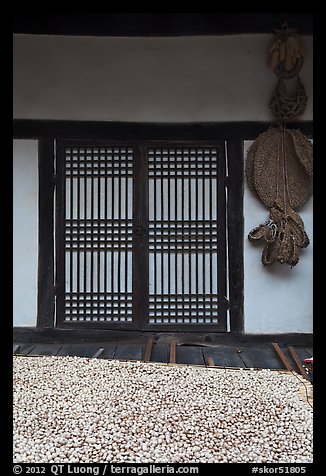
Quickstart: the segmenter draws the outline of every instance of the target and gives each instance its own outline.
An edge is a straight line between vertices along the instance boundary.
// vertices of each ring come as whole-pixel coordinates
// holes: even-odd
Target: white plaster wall
[[[138,37],[134,38],[14,35],[13,77],[14,118],[84,120],[164,122],[231,121],[268,121],[272,119],[268,106],[270,96],[276,84],[277,78],[266,64],[266,53],[271,40],[271,34],[253,35],[203,36],[179,37]],[[309,98],[306,111],[302,119],[312,120],[312,36],[305,36],[303,40],[308,54],[300,75],[306,88]]]
[[[248,188],[245,182],[244,205],[244,310],[245,332],[261,334],[268,333],[298,332],[309,333],[313,331],[313,201],[312,197],[302,209],[298,211],[304,222],[306,231],[310,239],[310,245],[300,253],[300,261],[295,267],[291,268],[287,265],[276,263],[266,268],[261,262],[261,256],[263,247],[261,243],[253,244],[248,241],[247,236],[251,229],[264,222],[269,218],[268,210]],[[245,156],[250,145],[253,141],[245,141]]]
[[[266,52],[271,39],[271,34],[210,37],[124,38],[22,35],[14,35],[13,76],[14,118],[37,119],[165,122],[254,121],[272,121],[267,102],[278,80],[266,63]],[[300,212],[311,240],[310,246],[302,251],[300,263],[294,268],[276,264],[265,269],[260,261],[262,248],[249,243],[246,237],[249,231],[267,218],[268,212],[245,186],[244,206],[245,222],[244,254],[245,266],[245,333],[312,332],[312,199]],[[36,318],[37,246],[37,143],[33,141],[15,141],[14,150],[14,325],[35,325]],[[312,37],[302,37],[308,54],[300,74],[309,98],[303,120],[313,120]]]
[[[37,304],[37,278],[38,256],[38,141],[32,140],[14,140],[13,147],[13,322],[14,326],[36,326]]]

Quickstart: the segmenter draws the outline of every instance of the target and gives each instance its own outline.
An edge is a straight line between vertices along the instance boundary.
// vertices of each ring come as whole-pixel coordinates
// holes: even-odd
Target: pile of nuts
[[[305,400],[299,397],[299,391],[303,384],[292,374],[268,370],[222,369],[200,367],[164,365],[154,363],[114,361],[73,357],[30,357],[14,356],[14,462],[57,463],[123,462],[127,463],[252,462],[303,463],[312,462],[312,410]]]

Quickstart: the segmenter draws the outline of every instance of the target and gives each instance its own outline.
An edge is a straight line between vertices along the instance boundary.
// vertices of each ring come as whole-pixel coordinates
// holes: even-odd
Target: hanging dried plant
[[[282,78],[291,78],[297,75],[300,71],[303,65],[305,54],[305,49],[296,29],[288,28],[285,22],[280,30],[274,30],[275,32],[268,53],[268,64],[277,75]]]
[[[312,145],[307,137],[299,130],[288,129],[284,126],[272,127],[267,131],[259,135],[248,151],[246,166],[246,174],[248,186],[270,210],[270,219],[266,222],[251,230],[248,236],[250,241],[263,240],[265,244],[262,259],[263,265],[269,265],[276,261],[294,266],[299,262],[299,249],[308,246],[309,239],[304,229],[304,223],[295,210],[302,207],[308,200],[312,193]]]

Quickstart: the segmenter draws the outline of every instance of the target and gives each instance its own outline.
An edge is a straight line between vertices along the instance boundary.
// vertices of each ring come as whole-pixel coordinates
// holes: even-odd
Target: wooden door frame
[[[38,231],[38,274],[37,297],[37,327],[41,327],[45,328],[54,327],[55,313],[55,294],[54,277],[55,273],[54,240],[54,230],[55,230],[54,217],[55,168],[54,141],[49,138],[39,138],[38,145],[38,218],[39,222]]]
[[[38,291],[37,328],[55,328],[55,312],[54,241],[54,185],[56,181],[54,147],[55,139],[91,139],[109,137],[119,140],[153,140],[157,139],[164,140],[174,139],[179,140],[223,140],[227,141],[228,165],[227,210],[227,237],[229,269],[230,333],[244,333],[243,306],[243,202],[244,173],[243,140],[252,140],[275,123],[268,122],[194,123],[153,124],[143,123],[84,121],[33,120],[15,119],[13,125],[13,139],[39,139],[39,228]],[[299,121],[288,126],[299,129],[309,137],[313,137],[313,121]]]
[[[71,140],[64,139],[56,141],[56,280],[56,327],[67,328],[87,328],[132,330],[133,329],[144,331],[197,331],[207,332],[215,328],[215,332],[225,332],[227,327],[227,313],[226,282],[227,278],[226,225],[226,208],[225,185],[226,154],[224,141],[185,140],[181,141],[172,140],[142,141],[136,141],[90,140],[85,139]],[[149,181],[148,176],[148,148],[155,147],[208,147],[215,148],[218,152],[217,168],[218,185],[217,214],[219,218],[218,235],[218,245],[220,250],[218,258],[218,303],[220,320],[221,324],[215,326],[211,324],[149,324],[149,237],[148,233],[133,233],[132,283],[133,307],[133,318],[132,322],[65,321],[66,292],[65,288],[66,264],[65,240],[66,204],[65,147],[71,148],[101,146],[118,146],[132,147],[134,152],[133,197],[133,228],[148,230],[149,197],[148,192]]]

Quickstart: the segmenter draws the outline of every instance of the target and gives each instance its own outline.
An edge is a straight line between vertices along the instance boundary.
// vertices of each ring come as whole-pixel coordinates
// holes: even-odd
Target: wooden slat
[[[152,350],[151,359],[152,362],[168,363],[169,359],[169,346],[166,344],[158,344],[156,343]]]
[[[62,346],[61,344],[37,344],[30,353],[32,355],[52,356],[56,356],[60,350]]]
[[[240,357],[240,355],[235,348],[224,346],[217,346],[219,347],[203,348],[204,357],[207,363],[208,356],[214,359],[215,366],[228,367],[241,368],[245,368],[245,364]]]
[[[313,347],[306,347],[305,349],[311,358],[313,355]]]
[[[265,348],[242,347],[239,355],[247,368],[261,368],[278,369],[282,369],[283,367],[272,348]]]
[[[141,360],[142,358],[142,353],[143,349],[142,344],[137,345],[135,344],[131,344],[129,345],[118,345],[118,346],[114,355],[114,359],[119,360]]]
[[[60,350],[57,355],[60,356],[70,356],[85,357],[89,357],[94,354],[98,347],[99,346],[94,346],[94,343],[92,346],[88,344],[64,344]]]
[[[56,140],[56,188],[55,211],[55,232],[56,236],[55,243],[55,247],[56,264],[55,262],[56,274],[55,280],[56,288],[56,301],[55,305],[56,317],[56,324],[59,328],[64,319],[65,309],[65,299],[64,295],[66,266],[64,243],[65,229],[65,192],[66,185],[65,184],[64,159],[64,145]]]
[[[196,346],[179,346],[178,349],[178,353],[176,357],[176,363],[181,364],[197,365],[201,365],[204,366],[205,364],[202,347]]]
[[[311,357],[311,353],[310,355],[305,348],[301,346],[297,346],[294,344],[295,345],[295,349],[298,356],[301,362],[303,362],[304,359]]]
[[[133,147],[134,166],[133,167],[134,176],[133,185],[133,220],[134,226],[132,238],[132,281],[133,303],[133,322],[137,323],[137,327],[143,329],[147,326],[148,320],[149,290],[148,248],[148,237],[147,228],[149,199],[148,198],[148,162],[145,154],[144,147]],[[134,231],[138,230],[138,234]]]
[[[20,347],[20,354],[25,356],[29,354],[32,355],[32,352],[36,344],[21,344]]]
[[[150,336],[147,340],[145,349],[144,356],[143,360],[146,362],[149,362],[151,358],[152,351],[153,345],[153,340],[154,342],[153,336]]]
[[[117,347],[117,345],[115,344],[108,344],[103,346],[104,347],[104,351],[102,355],[101,356],[102,359],[106,359],[109,360],[114,359],[115,354]]]
[[[100,348],[93,354],[92,358],[98,358],[102,356],[104,352],[104,348]]]
[[[226,290],[227,284],[226,277],[227,259],[226,250],[227,246],[226,241],[226,199],[225,188],[226,166],[226,154],[223,141],[219,144],[218,155],[218,184],[217,197],[218,231],[218,244],[219,250],[217,262],[218,283],[219,303],[218,302],[219,310],[219,321],[223,326],[222,330],[227,331],[227,326],[226,322],[227,310]],[[238,249],[236,254],[241,254]],[[240,272],[239,274],[239,278],[241,281]]]
[[[308,375],[303,366],[300,359],[293,346],[288,346],[288,349],[290,353],[300,372],[305,379],[309,380],[309,379]]]
[[[18,354],[20,351],[20,345],[18,344],[13,344],[13,354]]]
[[[176,341],[172,341],[170,344],[170,363],[175,364],[176,362]]]
[[[284,353],[278,344],[279,343],[273,342],[272,345],[279,359],[283,365],[286,370],[290,371],[294,370],[293,369],[289,361]]]

